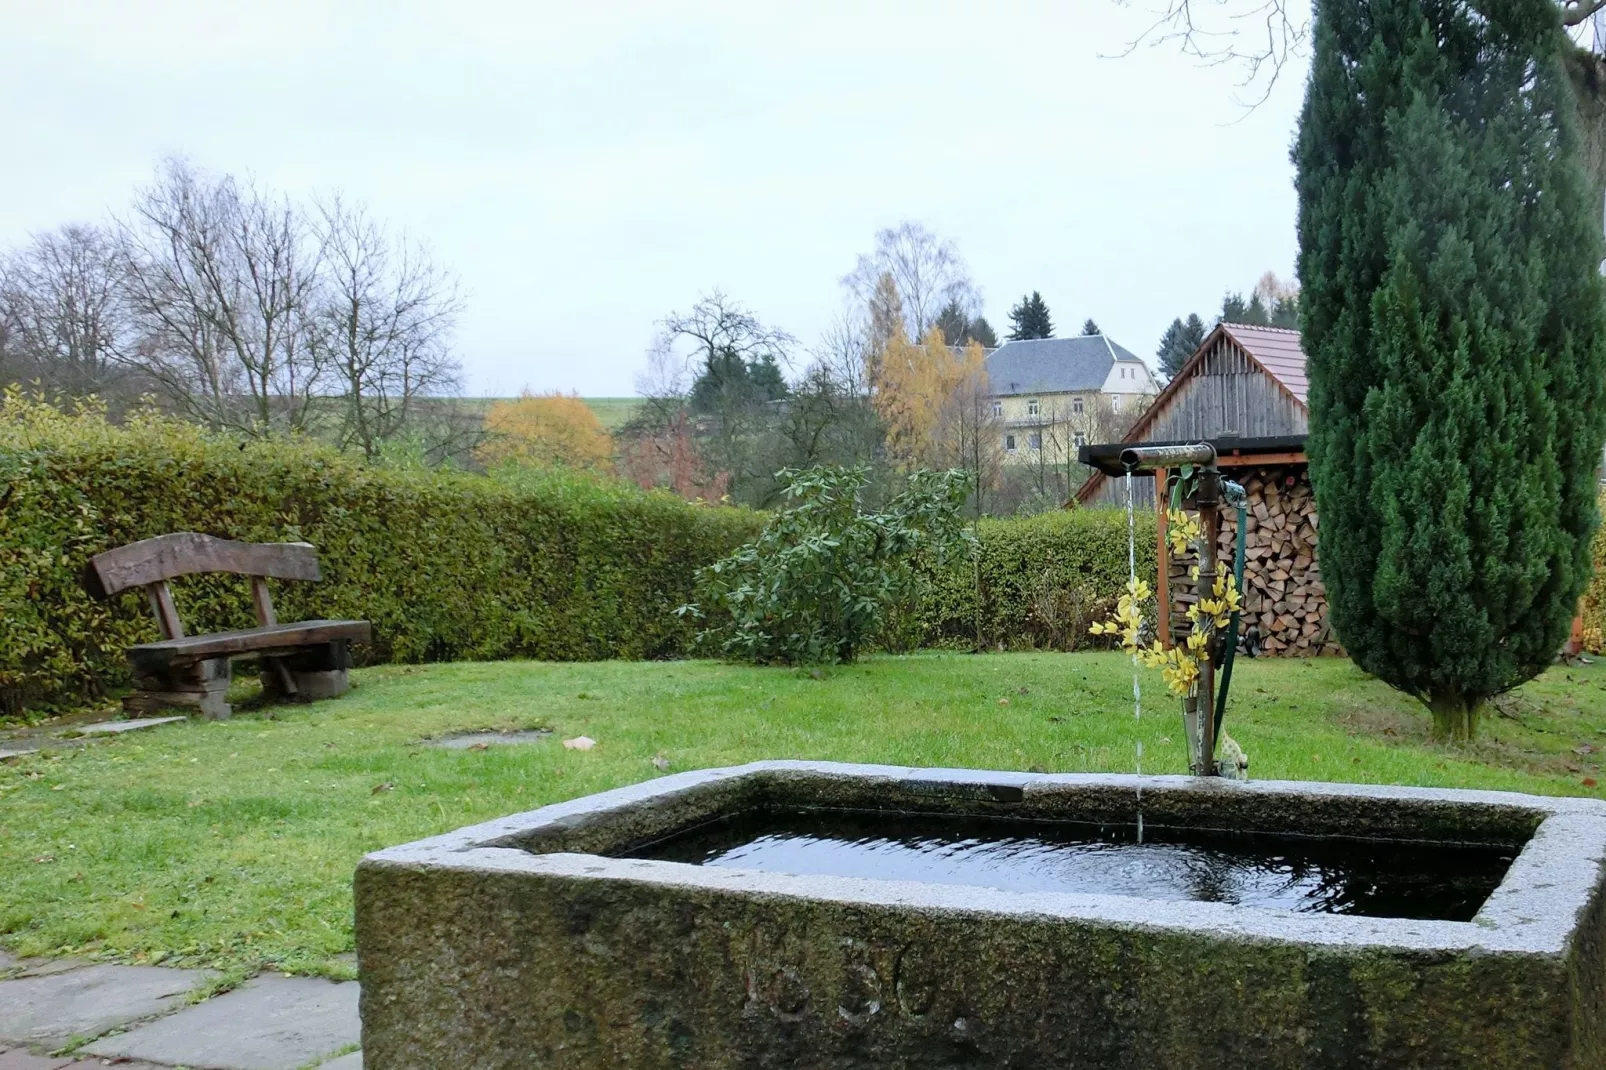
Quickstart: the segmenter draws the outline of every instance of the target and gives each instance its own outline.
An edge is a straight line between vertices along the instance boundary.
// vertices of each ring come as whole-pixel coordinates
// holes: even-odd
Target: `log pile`
[[[1327,605],[1317,559],[1317,515],[1306,468],[1241,469],[1227,474],[1244,485],[1248,498],[1245,579],[1245,609],[1241,622],[1244,651],[1267,656],[1306,656],[1343,653],[1327,624]],[[1185,638],[1190,626],[1185,616],[1188,605],[1197,600],[1196,586],[1188,574],[1198,558],[1191,552],[1171,558],[1169,576],[1172,599],[1171,627],[1174,642]],[[1217,556],[1222,570],[1230,569],[1236,540],[1236,510],[1224,509]]]

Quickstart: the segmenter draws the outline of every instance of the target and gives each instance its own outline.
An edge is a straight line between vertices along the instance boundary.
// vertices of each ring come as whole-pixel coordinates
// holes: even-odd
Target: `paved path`
[[[191,1004],[187,993],[213,976],[207,971],[138,966],[98,965],[66,960],[15,960],[0,951],[0,1070],[37,1070],[114,1065],[126,1070],[184,1067],[188,1070],[292,1070],[313,1065],[325,1070],[361,1070],[356,984],[264,974],[222,995]],[[49,1054],[72,1047],[70,1056]]]

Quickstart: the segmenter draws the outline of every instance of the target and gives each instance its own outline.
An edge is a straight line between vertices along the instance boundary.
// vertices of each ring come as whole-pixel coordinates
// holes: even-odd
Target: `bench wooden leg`
[[[208,719],[227,719],[233,713],[226,696],[232,681],[232,671],[229,659],[219,658],[176,667],[156,675],[136,675],[134,692],[123,699],[124,711],[137,716],[143,716],[174,708],[197,711]]]
[[[338,640],[302,649],[293,654],[275,658],[296,688],[293,696],[303,702],[340,696],[349,689],[350,641]],[[273,698],[281,700],[291,697],[281,682],[280,669],[265,662],[261,674],[264,693]]]

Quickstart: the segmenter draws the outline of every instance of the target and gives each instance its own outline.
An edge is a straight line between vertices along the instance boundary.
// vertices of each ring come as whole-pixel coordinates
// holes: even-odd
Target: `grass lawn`
[[[963,655],[930,653],[814,673],[698,662],[553,664],[521,662],[377,668],[356,673],[358,687],[342,700],[241,714],[229,722],[193,722],[0,764],[0,945],[18,954],[83,955],[131,961],[351,975],[337,956],[352,949],[350,876],[362,853],[497,816],[655,776],[655,756],[681,770],[781,757],[1056,771],[1131,771],[1136,737],[1144,739],[1145,772],[1184,771],[1179,714],[1153,674],[1145,674],[1146,714],[1133,723],[1130,662],[1116,654]],[[1227,727],[1250,754],[1253,776],[1511,789],[1556,794],[1600,794],[1600,749],[1606,748],[1606,664],[1557,668],[1505,700],[1475,747],[1457,751],[1428,744],[1426,713],[1339,659],[1240,662]],[[462,729],[553,728],[555,737],[529,746],[453,751],[419,745],[421,739]],[[558,740],[584,733],[599,741],[591,752],[565,751]]]

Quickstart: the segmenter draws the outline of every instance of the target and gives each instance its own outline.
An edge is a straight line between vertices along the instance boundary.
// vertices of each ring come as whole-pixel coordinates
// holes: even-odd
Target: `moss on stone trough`
[[[1111,896],[1023,893],[947,885],[758,872],[616,857],[629,847],[717,815],[761,805],[805,805],[1105,819],[1132,800],[1135,777],[1013,774],[796,763],[764,763],[659,779],[370,855],[357,871],[357,928],[363,982],[364,1058],[374,1067],[958,1067],[1606,1067],[1606,911],[1602,898],[1606,805],[1484,792],[1266,783],[1239,785],[1145,778],[1144,806],[1202,825],[1321,831],[1346,814],[1348,833],[1526,843],[1521,854],[1472,923],[1343,916]]]

